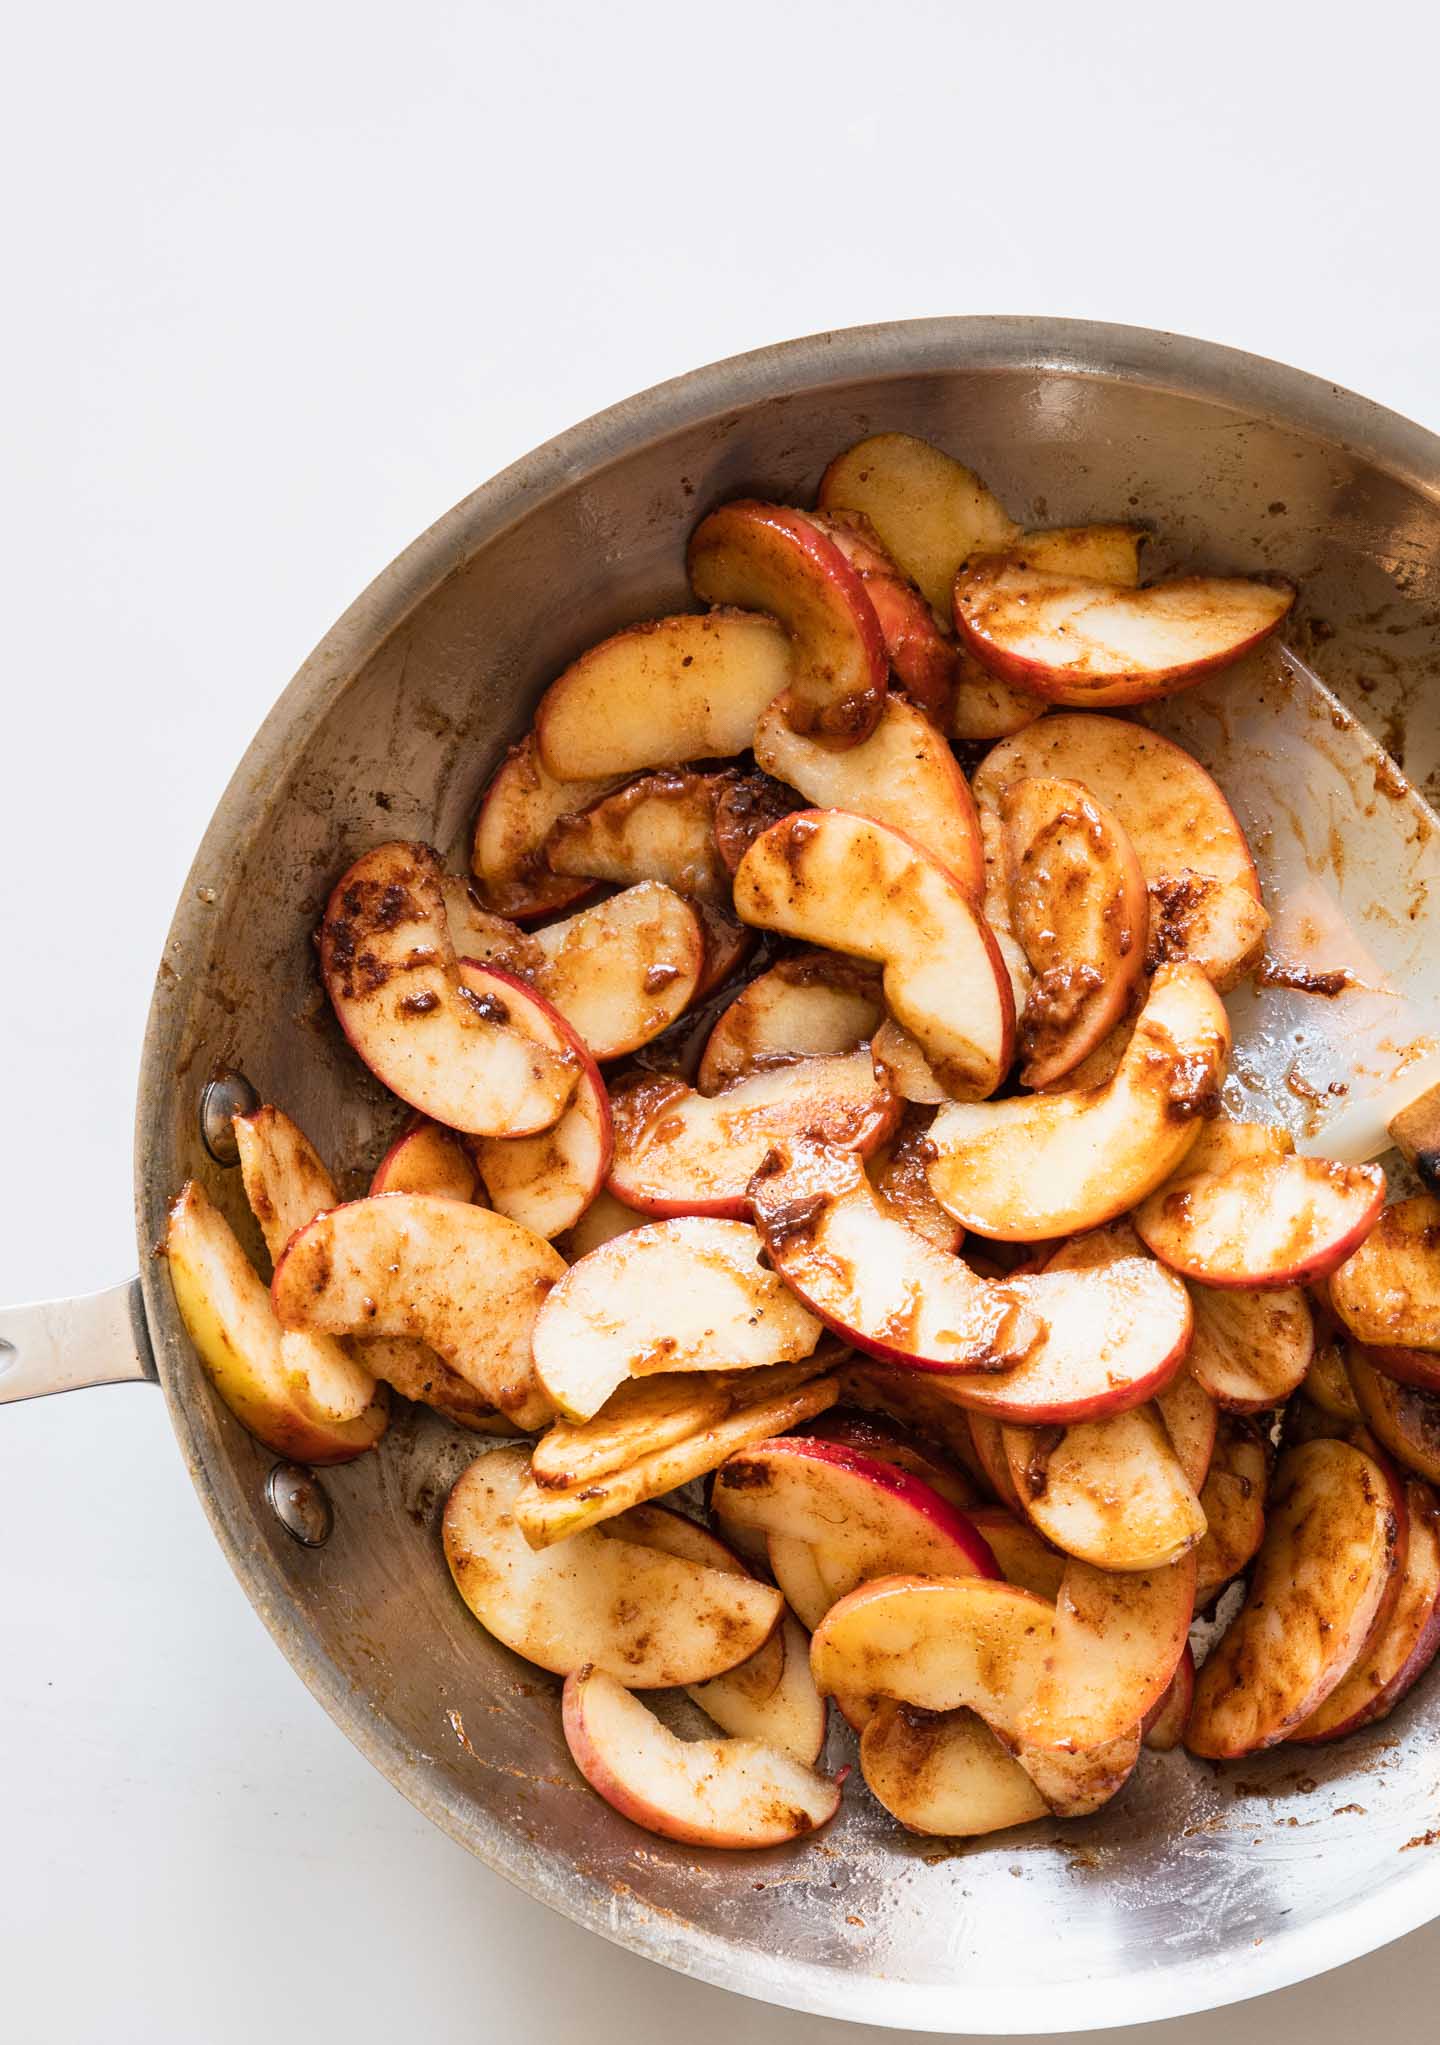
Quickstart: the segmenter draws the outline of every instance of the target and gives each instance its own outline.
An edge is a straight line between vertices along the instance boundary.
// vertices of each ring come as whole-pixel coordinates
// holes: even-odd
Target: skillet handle
[[[120,1382],[158,1382],[145,1317],[140,1282],[138,1276],[108,1290],[82,1297],[0,1309],[0,1404]]]

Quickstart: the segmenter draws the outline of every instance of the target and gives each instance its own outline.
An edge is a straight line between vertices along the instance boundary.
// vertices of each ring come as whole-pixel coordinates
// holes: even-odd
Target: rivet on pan
[[[238,1071],[222,1068],[216,1070],[203,1089],[200,1102],[200,1130],[205,1147],[216,1163],[228,1167],[238,1163],[238,1149],[232,1125],[236,1114],[251,1114],[259,1105],[259,1096],[248,1080]]]
[[[266,1497],[279,1522],[293,1538],[306,1547],[317,1548],[324,1544],[333,1530],[334,1514],[330,1498],[316,1476],[307,1468],[283,1461],[272,1468],[266,1483]]]

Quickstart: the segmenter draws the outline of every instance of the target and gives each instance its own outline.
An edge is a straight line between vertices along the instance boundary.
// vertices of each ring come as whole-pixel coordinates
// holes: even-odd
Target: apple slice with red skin
[[[554,1410],[535,1373],[530,1349],[537,1316],[548,1292],[565,1273],[564,1261],[546,1241],[500,1214],[449,1198],[389,1194],[350,1202],[318,1216],[294,1236],[275,1269],[271,1295],[280,1325],[344,1336],[401,1336],[425,1341],[454,1370],[522,1428],[539,1426]]]
[[[782,700],[762,714],[754,733],[755,758],[765,771],[797,789],[815,809],[846,811],[900,831],[946,871],[977,902],[984,892],[984,859],[976,810],[969,786],[948,744],[923,713],[901,696],[890,695],[869,738],[842,751],[791,730]]]
[[[931,607],[881,546],[878,535],[862,512],[838,511],[832,514],[817,512],[807,514],[813,524],[834,542],[861,580],[876,615],[892,674],[916,705],[942,725],[954,682],[960,653],[953,639],[941,628]]]
[[[1440,1532],[1434,1495],[1426,1485],[1412,1478],[1405,1485],[1408,1537],[1398,1596],[1388,1621],[1371,1635],[1354,1666],[1314,1714],[1289,1733],[1291,1743],[1314,1744],[1337,1740],[1388,1715],[1431,1664],[1440,1648]]]
[[[562,1414],[574,1420],[588,1420],[629,1377],[707,1369],[744,1370],[807,1357],[819,1340],[820,1324],[788,1294],[778,1278],[760,1265],[761,1238],[744,1222],[703,1217],[685,1217],[651,1223],[606,1243],[566,1271],[540,1307],[533,1331],[533,1358],[538,1379]]]
[[[929,1185],[928,1168],[934,1154],[928,1139],[929,1114],[922,1108],[907,1106],[897,1135],[869,1158],[866,1169],[885,1212],[928,1240],[934,1247],[951,1255],[961,1250],[965,1231],[939,1206]]]
[[[1007,787],[1000,802],[1013,925],[1034,976],[1019,1024],[1022,1082],[1036,1088],[1068,1072],[1092,1051],[1127,1012],[1145,963],[1149,901],[1140,864],[1117,819],[1079,784],[1052,777],[1029,777]]]
[[[1169,1687],[1147,1714],[1141,1727],[1144,1746],[1152,1751],[1170,1752],[1181,1744],[1192,1704],[1196,1673],[1193,1653],[1188,1640]]]
[[[1156,1407],[1147,1405],[1096,1421],[1059,1428],[1004,1428],[1004,1444],[1011,1476],[1025,1512],[1046,1538],[1066,1553],[1106,1571],[1142,1571],[1163,1567],[1196,1546],[1205,1532],[1205,1517]]]
[[[1212,1759],[1234,1758],[1275,1745],[1315,1713],[1353,1667],[1375,1628],[1382,1626],[1397,1594],[1405,1531],[1405,1504],[1375,1461],[1344,1441],[1314,1440],[1285,1452],[1276,1469],[1264,1541],[1256,1559],[1245,1603],[1200,1672],[1185,1742],[1192,1753]]]
[[[391,1193],[422,1194],[473,1201],[479,1196],[483,1205],[485,1196],[471,1155],[456,1133],[422,1116],[412,1117],[375,1169],[369,1189],[372,1195]]]
[[[715,812],[722,776],[668,768],[642,775],[586,806],[577,805],[556,820],[545,842],[545,855],[554,873],[604,881],[623,887],[646,881],[661,882],[683,895],[717,903],[729,901],[729,876],[715,840]]]
[[[813,1832],[833,1818],[840,1802],[840,1786],[779,1749],[751,1739],[681,1740],[610,1674],[587,1667],[566,1677],[561,1719],[572,1760],[590,1786],[621,1815],[654,1834],[693,1845],[734,1850],[769,1850]]]
[[[548,863],[546,844],[556,820],[605,796],[615,785],[613,778],[560,782],[544,768],[533,731],[511,749],[483,795],[472,838],[471,866],[489,911],[521,922],[566,910],[594,891],[594,880],[557,873]]]
[[[1018,1759],[1055,1816],[1078,1817],[1091,1815],[1114,1797],[1133,1773],[1141,1750],[1140,1726],[1136,1725],[1097,1745],[1074,1750],[1020,1744],[1015,1748]]]
[[[813,1145],[795,1144],[773,1153],[751,1184],[752,1206],[772,1267],[841,1338],[883,1360],[937,1373],[965,1373],[944,1379],[950,1396],[996,1418],[1029,1424],[1090,1418],[1144,1402],[1174,1376],[1189,1340],[1190,1314],[1183,1288],[1149,1259],[1125,1260],[1105,1270],[1028,1275],[997,1282],[978,1279],[965,1265],[884,1214],[857,1158]]]
[[[992,1091],[1008,1068],[1013,1047],[1014,1017],[1008,974],[984,918],[948,872],[901,833],[867,818],[829,810],[800,812],[773,826],[752,844],[734,879],[735,910],[747,923],[881,964],[886,1002],[893,1017],[918,1039],[939,1080],[957,1098],[978,1099]]]
[[[1245,835],[1220,787],[1195,758],[1175,743],[1127,719],[1078,713],[1053,714],[994,747],[976,770],[972,786],[978,805],[998,811],[1003,789],[1029,776],[1059,776],[1079,783],[1118,818],[1139,859],[1148,886],[1167,884],[1189,871],[1229,882],[1260,902],[1260,886]]]
[[[966,1710],[936,1715],[886,1699],[864,1727],[860,1745],[861,1772],[874,1797],[908,1830],[925,1835],[974,1838],[1048,1817],[1050,1808],[1027,1774],[980,1718]]]
[[[1424,1193],[1400,1200],[1382,1212],[1366,1240],[1330,1276],[1330,1300],[1337,1316],[1360,1342],[1374,1347],[1391,1346],[1440,1351],[1440,1197]]]
[[[1363,1350],[1366,1360],[1374,1370],[1400,1384],[1440,1395],[1440,1352],[1393,1345],[1355,1345]]]
[[[1025,1511],[1013,1478],[1005,1448],[1003,1423],[985,1413],[972,1411],[969,1416],[971,1435],[977,1457],[982,1465],[989,1488],[1002,1507],[1017,1518],[1024,1520]]]
[[[1187,958],[1199,966],[1221,994],[1233,990],[1260,962],[1270,921],[1267,910],[1244,885],[1187,869],[1149,882],[1150,914],[1145,966],[1151,973],[1162,964]]]
[[[716,610],[705,616],[681,615],[630,626],[585,652],[550,685],[536,710],[535,735],[544,770],[556,780],[583,783],[704,759],[731,757],[747,749],[758,715],[791,681],[791,646],[776,621],[751,611]]]
[[[702,602],[769,614],[785,628],[791,644],[791,676],[784,697],[787,715],[796,730],[824,737],[838,744],[852,744],[868,736],[883,709],[889,667],[879,623],[863,583],[836,544],[801,512],[755,500],[736,500],[709,514],[693,532],[686,555],[691,586]]]
[[[706,939],[693,907],[665,885],[646,881],[534,934],[544,960],[538,981],[541,993],[566,1019],[598,1061],[625,1055],[650,1042],[682,1014],[701,984],[706,965]]]
[[[371,1383],[371,1402],[350,1418],[330,1419],[283,1353],[282,1338],[264,1282],[254,1270],[229,1225],[197,1182],[189,1181],[170,1210],[164,1249],[179,1312],[206,1374],[241,1424],[275,1454],[318,1466],[346,1462],[374,1447],[388,1424],[388,1408]]]
[[[496,1449],[479,1457],[458,1479],[445,1506],[443,1533],[446,1558],[459,1593],[479,1623],[514,1652],[558,1675],[595,1663],[642,1689],[707,1681],[746,1660],[770,1637],[783,1611],[780,1594],[767,1585],[632,1541],[590,1529],[553,1548],[536,1551],[527,1544],[515,1521],[514,1508],[526,1479],[529,1453],[520,1447]]]
[[[688,1694],[728,1736],[758,1741],[788,1754],[801,1764],[813,1767],[819,1760],[827,1730],[827,1706],[815,1686],[809,1664],[809,1640],[804,1628],[787,1612],[772,1640],[779,1655],[779,1674],[774,1686],[763,1696],[757,1695],[758,1685],[747,1673],[761,1657],[704,1685],[688,1685]]]
[[[473,1134],[527,1135],[554,1123],[573,1093],[579,1070],[572,1059],[552,1053],[529,1026],[534,997],[517,983],[479,998],[463,983],[449,932],[438,856],[427,846],[398,842],[379,846],[352,864],[329,897],[318,937],[322,975],[341,1028],[371,1073],[409,1105],[454,1129]]]
[[[955,1509],[970,1516],[983,1499],[978,1485],[963,1466],[894,1421],[854,1408],[836,1406],[818,1419],[807,1431],[811,1438],[828,1441],[891,1465],[920,1479]]]
[[[902,1109],[898,1098],[876,1080],[869,1053],[862,1050],[843,1056],[810,1058],[741,1079],[719,1094],[706,1096],[665,1075],[645,1075],[616,1090],[614,1102],[616,1141],[609,1186],[627,1204],[655,1215],[709,1214],[738,1219],[749,1214],[748,1184],[773,1147],[794,1136],[812,1138],[864,1157],[895,1133]]]
[[[599,1069],[577,1032],[557,1013],[552,1014],[560,1036],[579,1065],[580,1077],[573,1099],[554,1127],[536,1136],[506,1139],[473,1139],[473,1152],[493,1209],[544,1237],[553,1238],[576,1226],[606,1182],[613,1154],[613,1128],[609,1097]]]
[[[1196,1609],[1207,1608],[1223,1588],[1241,1574],[1259,1550],[1265,1531],[1270,1452],[1256,1424],[1243,1417],[1226,1415],[1219,1430],[1212,1462],[1199,1496],[1207,1522],[1205,1536],[1196,1552]]]
[[[1189,1359],[1190,1374],[1227,1410],[1243,1414],[1261,1412],[1282,1404],[1304,1380],[1314,1353],[1314,1320],[1304,1292],[1297,1286],[1261,1291],[1221,1290],[1193,1283],[1190,1288],[1195,1328]]]
[[[1231,664],[1272,635],[1294,603],[1294,589],[1236,578],[1186,577],[1132,591],[1072,575],[1025,567],[1002,553],[971,560],[955,579],[954,618],[957,635],[981,664],[1011,684],[1050,701],[1086,709],[1137,704],[1176,692]]]
[[[917,1107],[932,1108],[944,1105],[951,1098],[929,1063],[923,1049],[914,1037],[892,1018],[887,1017],[876,1031],[871,1044],[872,1061],[877,1077],[904,1101]]]
[[[1346,1354],[1347,1372],[1364,1421],[1383,1449],[1396,1458],[1406,1469],[1434,1484],[1440,1484],[1440,1394],[1400,1382],[1376,1369],[1362,1345],[1350,1344]]]
[[[709,1036],[696,1075],[696,1090],[707,1095],[719,1093],[732,1083],[780,1063],[807,1057],[849,1053],[869,1041],[885,1014],[877,971],[863,963],[824,951],[808,950],[780,961],[749,983],[717,1020]]]
[[[1059,1595],[1069,1558],[1052,1549],[1033,1525],[1015,1512],[998,1506],[972,1508],[967,1516],[989,1546],[1004,1579],[1054,1604]]]
[[[1333,1273],[1373,1229],[1384,1203],[1385,1172],[1377,1165],[1343,1165],[1325,1159],[1264,1151],[1238,1155],[1227,1145],[1217,1155],[1189,1156],[1178,1173],[1136,1208],[1133,1225],[1152,1253],[1181,1275],[1211,1288],[1275,1289]],[[1233,1136],[1240,1125],[1215,1124],[1215,1133]]]
[[[1345,1358],[1339,1341],[1330,1340],[1316,1346],[1300,1388],[1304,1398],[1311,1401],[1329,1416],[1346,1424],[1362,1425],[1362,1415],[1347,1372]]]
[[[1003,1240],[1038,1241],[1098,1226],[1135,1205],[1177,1170],[1201,1131],[1203,1114],[1216,1104],[1230,1046],[1230,1027],[1222,1004],[1198,968],[1181,964],[1160,970],[1114,1078],[1093,1090],[945,1106],[936,1117],[929,1136],[939,1154],[930,1169],[931,1186],[945,1209],[970,1230]]]
[[[1167,1690],[1186,1647],[1195,1601],[1196,1565],[1193,1550],[1171,1564],[1144,1572],[1110,1572],[1071,1559],[1055,1604],[1053,1644],[1017,1727],[1027,1767],[1032,1748],[1062,1749],[1079,1755],[1136,1738],[1145,1716]],[[1124,1746],[1109,1760],[1124,1762]]]
[[[802,1622],[813,1627],[836,1600],[872,1577],[901,1573],[934,1575],[997,1574],[994,1559],[967,1519],[919,1477],[894,1465],[830,1440],[789,1436],[739,1452],[717,1471],[710,1509],[722,1521],[765,1531],[773,1564],[778,1565],[777,1542],[810,1547],[827,1595],[823,1610],[795,1608]],[[776,1566],[777,1579],[784,1588],[785,1574]]]
[[[832,461],[821,480],[818,499],[822,512],[830,516],[846,511],[864,515],[882,546],[903,574],[915,582],[935,613],[948,619],[951,593],[957,570],[972,553],[1006,547],[1018,540],[1021,531],[977,475],[931,444],[906,433],[882,433],[858,442]]]

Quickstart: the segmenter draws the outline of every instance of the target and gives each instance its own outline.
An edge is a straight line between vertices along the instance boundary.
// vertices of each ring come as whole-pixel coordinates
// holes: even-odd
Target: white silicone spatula
[[[1236,1033],[1230,1088],[1233,1112],[1289,1127],[1300,1150],[1356,1163],[1379,1156],[1392,1144],[1387,1125],[1398,1112],[1440,1083],[1440,820],[1376,741],[1303,662],[1283,647],[1271,646],[1212,681],[1150,707],[1143,721],[1193,752],[1222,785],[1249,839],[1272,920],[1263,972],[1226,998]]]

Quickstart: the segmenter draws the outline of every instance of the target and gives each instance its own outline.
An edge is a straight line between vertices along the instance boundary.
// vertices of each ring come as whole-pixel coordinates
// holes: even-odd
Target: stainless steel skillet
[[[294,1665],[346,1733],[420,1809],[526,1891],[624,1945],[694,1975],[776,2003],[895,2027],[1007,2034],[1118,2025],[1214,2006],[1322,1971],[1440,1915],[1440,1681],[1424,1686],[1389,1722],[1330,1751],[1278,1752],[1217,1775],[1180,1755],[1150,1757],[1125,1793],[1095,1819],[953,1851],[903,1837],[859,1797],[820,1844],[766,1858],[702,1854],[636,1832],[580,1787],[566,1759],[550,1684],[482,1634],[454,1597],[435,1538],[439,1500],[475,1445],[418,1413],[396,1423],[379,1454],[325,1475],[334,1529],[319,1546],[301,1546],[274,1509],[302,1525],[262,1451],[206,1390],[151,1249],[175,1187],[196,1173],[240,1224],[240,1189],[204,1148],[200,1100],[217,1069],[240,1069],[360,1178],[392,1125],[329,1021],[313,971],[309,933],[330,878],[365,843],[411,834],[457,851],[498,749],[522,729],[541,687],[571,655],[620,623],[683,603],[682,541],[703,508],[741,490],[804,499],[831,453],[865,432],[903,426],[961,453],[1029,524],[1142,514],[1165,536],[1158,564],[1286,570],[1303,584],[1300,649],[1423,785],[1440,754],[1440,440],[1330,384],[1210,345],[1130,329],[1044,320],[956,319],[867,328],[799,341],[696,372],[577,426],[476,492],[419,539],[341,619],[278,702],[236,773],[196,858],[160,964],[138,1095],[135,1186],[141,1280],[95,1300],[0,1316],[12,1352],[0,1399],[129,1377],[159,1377],[197,1491],[248,1594]]]

